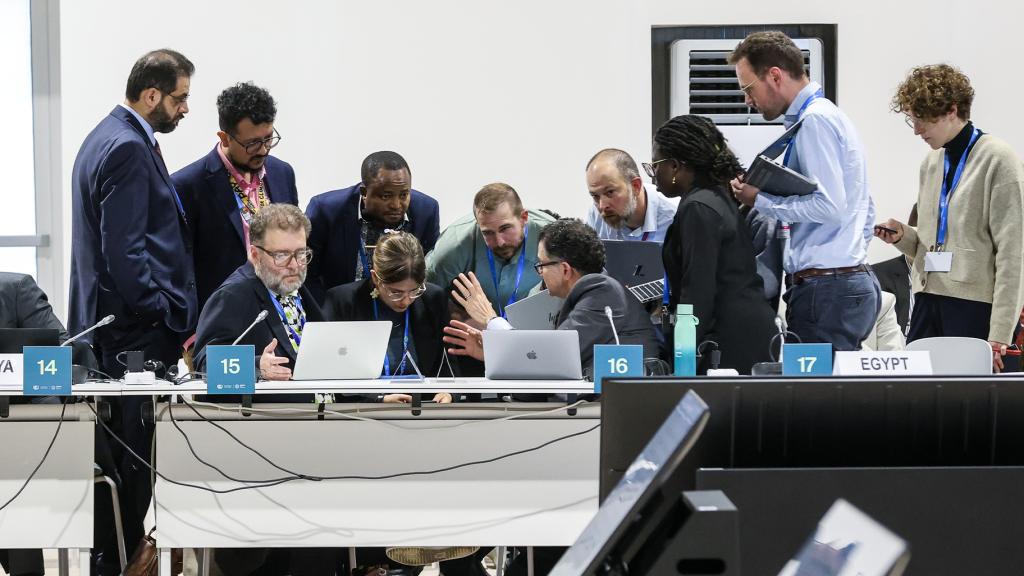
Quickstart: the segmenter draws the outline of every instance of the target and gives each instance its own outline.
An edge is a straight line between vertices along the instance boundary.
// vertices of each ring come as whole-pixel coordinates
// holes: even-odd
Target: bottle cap
[[[693,304],[677,304],[677,308],[676,313],[678,315],[693,315]]]

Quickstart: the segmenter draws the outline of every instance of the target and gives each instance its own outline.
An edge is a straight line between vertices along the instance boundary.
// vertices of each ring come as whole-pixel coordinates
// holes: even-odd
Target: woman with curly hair
[[[1017,155],[1006,142],[976,128],[970,119],[974,91],[967,76],[952,66],[941,64],[917,67],[900,84],[892,100],[892,111],[904,114],[907,123],[932,149],[920,166],[917,229],[892,219],[875,228],[875,235],[898,248],[912,262],[914,302],[906,341],[938,336],[974,337],[989,341],[993,352],[993,368],[1000,371],[1007,344],[1011,342],[1024,302],[1024,169]]]
[[[714,340],[721,350],[721,367],[749,373],[755,363],[769,359],[769,343],[775,333],[774,313],[765,300],[762,280],[757,271],[749,230],[729,191],[729,182],[742,172],[740,164],[726,144],[725,138],[709,119],[700,116],[686,115],[673,118],[660,127],[654,136],[653,161],[643,166],[659,191],[667,196],[681,198],[674,221],[667,231],[663,249],[663,259],[670,290],[670,304],[673,310],[678,303],[691,304],[698,319],[697,341]],[[708,362],[702,361],[698,371],[706,371]]]

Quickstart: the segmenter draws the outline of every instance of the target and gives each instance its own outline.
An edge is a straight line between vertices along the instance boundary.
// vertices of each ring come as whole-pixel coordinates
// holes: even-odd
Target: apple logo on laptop
[[[531,350],[531,351],[526,354],[528,355],[526,355],[528,359],[533,360],[537,359],[537,354],[536,352]]]
[[[346,356],[348,352],[348,351],[347,347],[343,346],[338,348],[338,355],[341,356]]]

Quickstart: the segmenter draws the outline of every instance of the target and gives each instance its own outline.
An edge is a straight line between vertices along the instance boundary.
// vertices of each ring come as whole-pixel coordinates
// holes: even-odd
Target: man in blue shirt
[[[780,196],[768,194],[738,179],[731,184],[737,200],[767,216],[791,224],[791,240],[783,262],[789,287],[786,293],[788,327],[806,342],[829,342],[836,351],[857,350],[871,330],[879,309],[880,293],[877,281],[865,261],[868,243],[873,234],[874,206],[869,193],[863,147],[851,120],[823,95],[821,86],[807,79],[802,53],[788,37],[777,31],[751,33],[729,56],[748,105],[756,107],[767,121],[784,115],[787,128],[801,119],[804,123],[786,152],[785,165],[818,182],[818,190],[804,196]]]

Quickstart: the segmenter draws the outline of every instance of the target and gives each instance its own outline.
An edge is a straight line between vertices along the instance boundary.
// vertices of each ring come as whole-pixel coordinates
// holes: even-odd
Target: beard
[[[242,163],[238,162],[228,154],[228,158],[232,165],[241,173],[250,172],[258,172],[263,167],[267,157],[267,155],[254,156],[246,163]]]
[[[286,295],[296,291],[304,284],[307,273],[307,266],[300,267],[295,277],[285,272],[279,272],[274,270],[266,269],[261,265],[254,265],[254,271],[257,276],[269,290],[279,295]]]
[[[176,127],[183,115],[179,115],[172,117],[163,107],[162,103],[153,110],[148,119],[154,131],[161,133],[171,133]]]
[[[637,203],[635,195],[631,192],[628,195],[626,208],[623,215],[613,214],[607,215],[603,213],[601,215],[602,219],[612,228],[618,228],[625,224],[634,214],[637,207]]]

